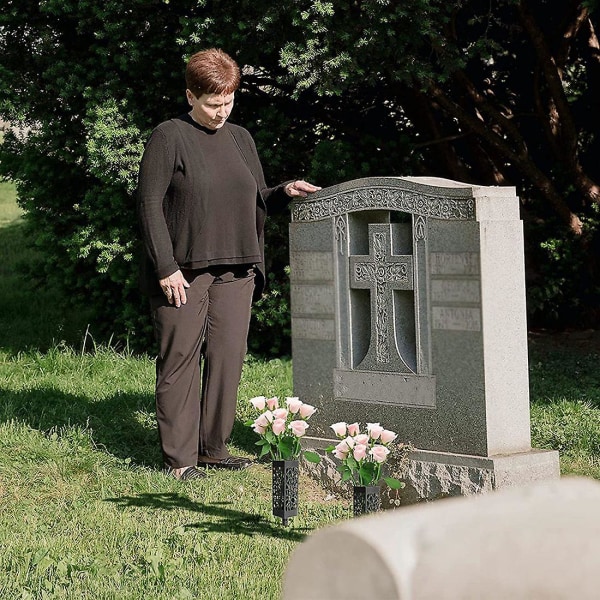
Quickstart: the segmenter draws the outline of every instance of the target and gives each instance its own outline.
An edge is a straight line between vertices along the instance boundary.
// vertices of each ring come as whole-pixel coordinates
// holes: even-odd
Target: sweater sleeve
[[[292,183],[293,179],[271,188],[266,188],[263,193],[263,197],[267,206],[268,213],[271,215],[279,214],[283,214],[291,201],[291,199],[285,192],[285,187],[288,183]]]
[[[147,254],[151,260],[158,279],[166,277],[177,271],[179,267],[174,258],[173,247],[163,210],[163,200],[170,184],[174,169],[174,156],[168,145],[165,135],[158,127],[153,132],[147,144],[141,161],[139,173],[137,206],[142,235]]]
[[[292,181],[285,182],[273,187],[267,187],[262,167],[254,140],[248,131],[238,126],[237,130],[241,135],[233,137],[238,143],[242,152],[255,176],[259,187],[259,191],[267,207],[268,214],[278,214],[283,213],[289,204],[291,199],[284,191],[285,186]]]

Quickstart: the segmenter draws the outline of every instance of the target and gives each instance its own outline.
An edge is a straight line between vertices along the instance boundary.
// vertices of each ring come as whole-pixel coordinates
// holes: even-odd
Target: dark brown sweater
[[[143,238],[149,263],[143,271],[142,285],[147,293],[160,293],[158,281],[181,268],[200,268],[215,265],[256,263],[258,269],[255,298],[260,296],[264,283],[264,223],[268,205],[270,213],[283,211],[291,199],[284,192],[285,183],[273,188],[267,188],[255,145],[249,133],[241,127],[228,123],[214,133],[204,129],[187,114],[160,124],[153,132],[146,147],[140,167],[138,190],[138,210]]]

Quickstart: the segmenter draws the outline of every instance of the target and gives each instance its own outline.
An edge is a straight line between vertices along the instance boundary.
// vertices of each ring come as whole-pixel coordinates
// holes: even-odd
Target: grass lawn
[[[535,447],[559,450],[562,474],[580,475],[600,479],[600,332],[583,332],[582,336],[556,335],[530,336],[530,377],[532,442]]]
[[[68,300],[49,288],[33,289],[18,271],[34,256],[24,248],[23,231],[11,184],[0,184],[0,346],[0,599],[157,599],[264,600],[279,598],[281,577],[291,550],[311,531],[350,517],[349,506],[342,500],[326,500],[326,493],[304,477],[301,481],[301,512],[286,529],[270,513],[270,466],[260,463],[241,473],[211,472],[207,480],[181,483],[161,475],[159,450],[153,412],[153,363],[150,357],[131,356],[89,343],[84,312],[70,307]],[[532,430],[534,446],[560,449],[562,471],[600,478],[600,387],[597,369],[598,351],[586,346],[577,349],[546,343],[548,336],[537,336],[531,343]],[[232,442],[235,452],[255,456],[254,436],[242,423],[250,414],[242,400],[259,394],[291,396],[291,363],[286,360],[262,361],[248,357],[240,390],[241,403]]]

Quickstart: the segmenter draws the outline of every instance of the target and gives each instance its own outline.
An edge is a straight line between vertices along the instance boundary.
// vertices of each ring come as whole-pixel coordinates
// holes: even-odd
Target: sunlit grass
[[[559,450],[561,458],[561,471],[565,474],[576,474],[600,479],[600,372],[598,366],[600,362],[600,355],[592,349],[586,352],[558,348],[551,351],[538,350],[531,353],[530,370],[531,393],[532,437],[534,446]]]
[[[4,227],[9,224],[17,222],[20,218],[22,214],[22,210],[18,206],[15,200],[16,198],[16,193],[15,186],[13,183],[0,180],[0,227]]]
[[[207,481],[180,483],[163,475],[153,412],[153,364],[149,358],[123,356],[109,349],[98,349],[94,355],[82,355],[63,347],[43,353],[31,351],[8,357],[0,364],[0,479],[0,598],[43,597],[44,591],[54,598],[278,598],[282,572],[292,548],[313,529],[350,517],[347,505],[340,501],[324,502],[325,492],[315,498],[312,483],[302,478],[300,514],[287,529],[271,513],[269,464],[257,464],[241,473],[211,472]],[[242,395],[257,393],[267,387],[277,393],[289,393],[289,363],[249,361],[244,372]],[[237,420],[231,450],[250,456],[256,456],[252,433]],[[269,564],[268,579],[258,573],[256,563]],[[20,535],[12,535],[17,522]]]

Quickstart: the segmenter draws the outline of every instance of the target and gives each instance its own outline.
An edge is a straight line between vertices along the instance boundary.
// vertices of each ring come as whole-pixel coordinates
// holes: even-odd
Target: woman
[[[251,463],[248,459],[230,455],[226,443],[234,424],[238,389],[245,352],[252,300],[260,297],[264,284],[264,225],[266,212],[281,212],[293,198],[321,189],[303,181],[288,182],[268,189],[253,139],[246,130],[227,122],[240,81],[240,70],[235,61],[221,50],[211,49],[194,54],[188,62],[185,75],[190,112],[160,124],[153,132],[146,146],[139,171],[138,206],[143,238],[149,263],[144,279],[150,302],[159,349],[156,366],[156,402],[158,427],[166,472],[178,479],[186,480],[204,477],[206,473],[196,467],[243,469]],[[202,377],[200,373],[201,356],[203,360]]]

